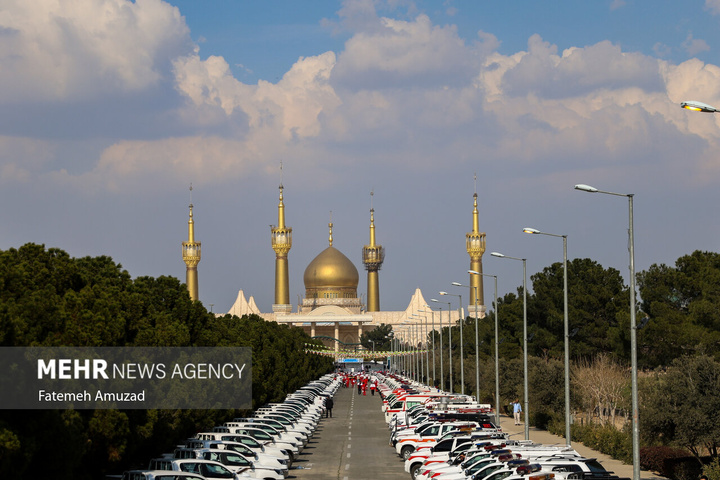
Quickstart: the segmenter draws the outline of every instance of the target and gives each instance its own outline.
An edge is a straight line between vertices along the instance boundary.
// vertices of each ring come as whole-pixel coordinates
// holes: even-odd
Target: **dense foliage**
[[[717,457],[720,444],[720,395],[720,363],[708,356],[695,356],[676,359],[665,371],[657,373],[645,381],[642,398],[644,408],[641,420],[641,430],[649,443],[658,438],[672,439],[674,443],[692,452],[698,458],[704,455]]]
[[[671,360],[685,355],[704,354],[720,359],[720,253],[695,251],[690,255],[683,256],[676,261],[675,268],[664,265],[652,265],[648,271],[642,272],[638,275],[639,294],[642,300],[640,307],[649,320],[643,336],[639,340],[639,358],[642,365],[653,367],[669,364]]]
[[[381,324],[381,325],[367,332],[365,332],[361,335],[360,342],[365,349],[371,351],[388,351],[392,350],[392,332],[393,328],[392,325]]]
[[[716,425],[720,403],[716,400],[720,383],[720,254],[697,251],[678,259],[674,267],[655,265],[638,274],[637,336],[640,373],[640,412],[642,441],[644,445],[681,446],[698,457],[706,455],[717,458],[720,441],[720,424]],[[628,418],[630,399],[630,329],[629,290],[618,270],[605,268],[590,259],[574,259],[568,262],[568,308],[571,373],[571,409],[575,416],[574,434],[622,458],[628,458],[629,431],[614,430],[617,412]],[[530,414],[532,424],[564,433],[563,369],[564,353],[563,269],[561,263],[556,263],[531,276],[527,300]],[[480,401],[494,403],[495,308],[498,312],[500,371],[500,405],[502,411],[514,398],[522,398],[523,314],[522,287],[516,293],[507,294],[488,308],[487,315],[478,321],[478,354],[480,365]],[[475,393],[475,318],[469,317],[464,320],[465,392]],[[460,330],[458,325],[452,327],[453,362],[455,391],[460,391]],[[448,367],[449,330],[445,326],[442,337],[442,348],[445,354],[445,386],[449,382]],[[438,353],[441,347],[437,335],[428,339]],[[439,359],[434,365],[439,377]]]
[[[267,322],[257,316],[239,318],[227,315],[219,318],[208,312],[201,303],[192,301],[184,284],[172,277],[141,277],[134,279],[109,257],[72,258],[64,251],[28,243],[20,248],[0,252],[0,346],[252,346],[253,406],[283,399],[285,394],[332,369],[331,359],[303,353],[304,343],[312,341],[301,329]],[[12,478],[36,478],[40,465],[53,465],[52,478],[90,479],[131,466],[145,467],[150,456],[170,450],[179,440],[234,416],[238,411],[158,410],[28,410],[24,411],[0,411],[0,472],[12,472]]]

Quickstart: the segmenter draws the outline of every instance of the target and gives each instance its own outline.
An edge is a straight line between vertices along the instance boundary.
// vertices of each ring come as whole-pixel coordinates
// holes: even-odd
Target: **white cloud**
[[[19,137],[0,136],[0,184],[25,183],[32,180],[42,169],[52,162],[54,150],[50,143],[29,138]]]
[[[720,0],[706,0],[705,3],[705,8],[709,10],[711,13],[715,15],[720,14]]]
[[[345,49],[339,56],[337,66],[333,74],[334,83],[356,89],[366,88],[403,87],[438,85],[457,85],[467,81],[477,69],[484,56],[497,47],[498,43],[494,36],[480,33],[478,44],[469,48],[458,35],[455,26],[434,26],[426,15],[420,15],[413,22],[386,18],[378,19],[378,28],[357,33],[346,42]]]
[[[617,88],[638,87],[645,90],[654,91],[661,89],[662,85],[656,60],[638,53],[623,52],[620,47],[609,42],[605,41],[587,47],[566,49],[561,56],[557,56],[557,48],[543,41],[537,34],[528,41],[528,53],[519,58],[517,65],[508,70],[503,78],[504,90],[512,95],[522,92],[534,92],[541,96],[554,98],[573,97],[586,94],[600,88]]]
[[[0,102],[63,100],[94,97],[101,93],[133,92],[157,84],[169,66],[168,59],[187,51],[191,48],[188,29],[177,8],[158,0],[65,0],[61,2],[50,0],[5,0],[0,15],[0,61],[4,67],[0,71]]]
[[[197,106],[219,107],[229,116],[238,109],[246,115],[249,128],[253,130],[273,130],[286,141],[299,137],[317,136],[320,132],[319,115],[331,112],[340,102],[328,81],[335,62],[335,53],[328,52],[318,56],[299,59],[277,84],[261,81],[255,86],[244,84],[233,77],[226,60],[213,56],[203,61],[196,55],[181,58],[174,62],[178,90],[187,96]]]
[[[687,38],[683,41],[682,45],[685,50],[689,55],[693,56],[705,51],[709,51],[711,49],[705,40],[699,39],[694,39],[692,33],[688,33]]]
[[[158,81],[163,62],[172,62],[175,88],[186,102],[180,109],[156,113],[157,118],[170,117],[185,130],[144,138],[109,140],[95,166],[79,172],[60,162],[25,163],[0,158],[3,178],[31,178],[52,170],[51,179],[81,188],[137,191],[158,189],[169,183],[215,184],[274,171],[281,160],[290,158],[320,181],[332,177],[337,168],[381,165],[383,169],[434,168],[439,158],[456,165],[471,161],[488,168],[527,168],[548,175],[569,169],[633,168],[657,152],[681,148],[689,133],[702,137],[709,149],[718,147],[718,128],[697,117],[691,118],[676,105],[680,100],[696,98],[710,102],[720,98],[720,69],[693,59],[677,66],[639,53],[630,53],[607,41],[561,51],[537,35],[528,40],[528,50],[506,55],[497,52],[497,38],[479,31],[477,43],[464,43],[453,26],[436,26],[423,14],[410,21],[377,16],[371,2],[346,3],[346,22],[367,27],[351,36],[342,52],[301,57],[277,83],[244,84],[234,77],[226,59],[215,55],[204,59],[186,49],[187,29],[175,10],[155,0],[140,0],[134,4],[117,0],[104,0],[106,6],[114,6],[99,24],[112,24],[112,15],[153,39],[147,48],[122,48],[118,31],[89,51],[69,49],[68,59],[93,58],[126,90],[141,89]],[[100,34],[78,19],[70,38]],[[97,83],[102,75],[82,68],[78,73],[86,82]],[[53,93],[58,99],[86,94],[79,90]],[[30,154],[22,156],[55,159],[55,153]],[[702,162],[705,173],[713,170],[712,162]],[[18,51],[31,51],[32,42],[26,42]],[[364,20],[355,23],[355,13]],[[30,37],[15,35],[17,41]],[[76,12],[73,18],[86,18]]]

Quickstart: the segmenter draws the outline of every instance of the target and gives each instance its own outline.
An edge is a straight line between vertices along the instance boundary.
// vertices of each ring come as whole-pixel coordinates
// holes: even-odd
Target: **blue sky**
[[[6,0],[0,8],[0,201],[5,205],[0,249],[31,242],[62,248],[74,256],[109,255],[135,276],[185,275],[179,244],[186,238],[190,182],[193,186],[197,238],[204,245],[199,270],[201,300],[217,312],[227,311],[241,288],[266,312],[272,307],[274,262],[268,225],[275,223],[282,161],[287,223],[294,229],[294,244],[289,256],[291,303],[303,295],[302,275],[306,265],[327,245],[327,224],[332,210],[335,243],[361,270],[360,295],[366,294],[360,252],[368,237],[370,193],[373,189],[377,239],[388,251],[380,275],[381,309],[404,310],[416,287],[429,299],[455,281],[466,283],[469,260],[465,247],[477,177],[481,229],[488,235],[484,272],[499,275],[499,295],[515,291],[522,281],[520,264],[489,257],[490,250],[528,259],[529,275],[563,258],[560,240],[521,234],[525,226],[568,236],[568,256],[592,259],[627,274],[627,204],[623,199],[576,192],[577,182],[635,196],[636,262],[638,271],[699,250],[718,251],[720,122],[713,116],[679,109],[679,101],[693,99],[720,106],[719,1],[557,1],[553,2],[360,0],[299,2],[70,0],[66,2]],[[486,282],[485,297],[492,298],[491,283]]]
[[[529,36],[536,34],[561,49],[576,46],[585,46],[608,40],[628,51],[636,51],[678,62],[694,57],[717,64],[717,53],[709,49],[688,54],[688,40],[697,39],[712,43],[716,38],[717,20],[702,1],[679,2],[665,1],[652,2],[634,1],[617,2],[607,1],[580,2],[571,0],[560,0],[549,3],[528,1],[507,2],[495,1],[428,1],[375,3],[377,10],[396,18],[411,19],[419,13],[427,14],[437,25],[456,25],[460,37],[469,42],[476,40],[478,30],[495,34],[502,41],[498,51],[507,55],[525,49]],[[341,51],[350,32],[336,30],[338,1],[294,2],[290,1],[242,2],[231,0],[218,0],[211,3],[185,0],[169,2],[179,8],[192,32],[192,38],[199,43],[202,55],[221,55],[230,63],[236,76],[246,82],[255,82],[259,79],[272,81],[282,76],[299,57],[319,54],[328,50]]]

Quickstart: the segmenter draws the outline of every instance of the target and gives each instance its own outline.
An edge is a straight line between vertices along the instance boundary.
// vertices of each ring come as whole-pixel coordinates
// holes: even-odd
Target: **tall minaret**
[[[385,251],[382,246],[376,244],[374,218],[374,209],[372,206],[372,200],[373,192],[371,192],[370,227],[370,244],[364,246],[362,252],[362,259],[367,271],[367,311],[371,312],[380,311],[379,302],[379,285],[378,272],[384,260]]]
[[[275,271],[275,300],[273,306],[273,312],[278,313],[290,313],[292,309],[289,298],[288,253],[292,245],[292,228],[286,227],[285,222],[285,216],[283,198],[283,186],[281,182],[279,187],[278,226],[271,226],[272,247],[276,254]]]
[[[471,258],[470,269],[479,273],[483,273],[482,266],[482,256],[485,250],[485,233],[479,232],[479,220],[477,198],[477,190],[474,194],[473,225],[472,232],[466,234],[466,249]],[[470,274],[470,292],[470,298],[468,312],[475,312],[476,294],[477,296],[478,316],[485,312],[483,289],[483,275]]]
[[[195,241],[194,230],[193,209],[192,198],[189,206],[188,235],[188,242],[182,242],[182,253],[183,259],[186,264],[186,283],[190,297],[194,301],[199,300],[199,294],[197,266],[201,258],[201,243]],[[192,192],[192,185],[189,190]]]

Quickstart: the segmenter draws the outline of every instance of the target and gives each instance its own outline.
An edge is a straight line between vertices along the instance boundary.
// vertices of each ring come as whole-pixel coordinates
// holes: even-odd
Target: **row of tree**
[[[313,341],[300,329],[265,321],[256,315],[240,318],[231,316],[217,317],[189,297],[186,286],[173,277],[139,277],[134,279],[108,256],[72,258],[63,250],[28,243],[20,248],[0,252],[0,346],[237,346],[252,347],[252,408],[273,401],[281,401],[287,393],[332,370],[332,359],[303,353],[304,344]],[[59,479],[82,479],[99,478],[107,472],[117,472],[131,466],[145,468],[151,455],[168,451],[181,440],[245,412],[209,410],[26,410],[22,411],[0,411],[0,472],[13,472],[13,478],[37,478],[38,470]]]
[[[720,253],[696,251],[678,259],[674,266],[654,265],[637,275],[639,300],[637,313],[638,363],[640,367],[640,413],[642,440],[645,445],[665,444],[683,446],[698,457],[705,454],[717,457],[720,440],[719,392],[720,388]],[[630,327],[629,290],[618,270],[603,267],[591,259],[575,259],[568,262],[568,302],[571,367],[571,404],[579,419],[616,425],[616,413],[628,414],[630,407]],[[552,422],[563,423],[564,399],[564,328],[563,269],[561,263],[556,263],[532,276],[527,299],[527,310],[531,419],[535,425],[546,426]],[[520,286],[516,293],[509,293],[498,300],[499,341],[501,408],[514,399],[523,397],[523,294]],[[495,405],[494,353],[495,337],[494,312],[490,311],[478,324],[480,371],[480,400]],[[475,393],[475,318],[464,318],[463,337],[465,392]],[[362,342],[367,349],[374,340],[375,350],[389,350],[393,347],[387,338],[393,327],[386,325],[363,335]],[[457,324],[452,331],[455,392],[460,390],[460,333]],[[435,371],[439,379],[440,333],[435,331],[427,340],[428,348],[436,350]],[[442,334],[445,374],[443,385],[448,386],[448,327],[444,327]]]
[[[638,363],[642,370],[668,366],[674,359],[693,354],[704,354],[720,359],[720,254],[697,251],[677,260],[676,266],[654,265],[637,275],[639,300],[636,314],[638,326]],[[571,358],[576,361],[589,360],[606,353],[618,361],[630,362],[630,327],[629,290],[617,269],[604,267],[588,258],[568,261],[568,310]],[[527,301],[528,346],[530,355],[546,359],[562,359],[564,355],[564,330],[563,269],[561,263],[556,263],[531,277]],[[500,334],[500,356],[506,360],[523,356],[523,302],[522,287],[518,287],[517,293],[509,293],[498,299],[498,319]],[[479,323],[480,354],[488,358],[494,354],[494,312],[490,311]],[[392,326],[385,325],[363,335],[361,342],[369,350],[373,339],[375,351],[390,350],[391,346],[388,336]],[[475,356],[475,319],[467,316],[464,320],[463,350],[470,358]],[[453,329],[453,347],[458,353],[461,339],[457,322]],[[439,349],[440,333],[436,332],[427,341]],[[445,349],[448,345],[448,327],[444,327],[442,336]]]

